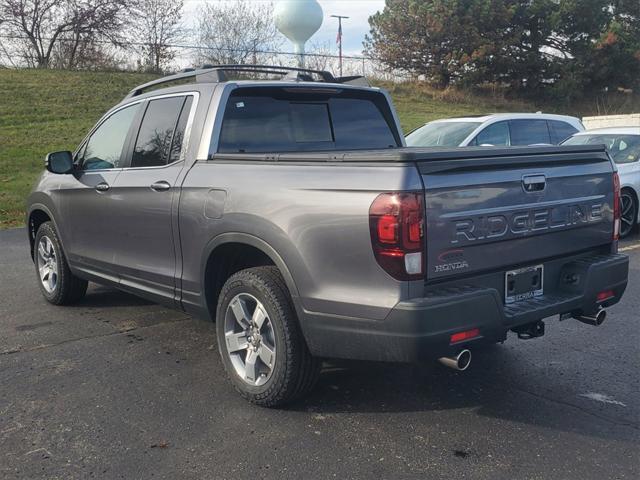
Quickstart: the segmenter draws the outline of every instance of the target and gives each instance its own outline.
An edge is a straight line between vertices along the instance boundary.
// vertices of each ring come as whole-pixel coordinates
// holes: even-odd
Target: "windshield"
[[[640,159],[640,135],[593,134],[586,134],[573,136],[563,143],[563,145],[576,145],[599,144],[604,144],[609,151],[615,163],[620,164],[631,163]]]
[[[479,122],[448,122],[436,121],[428,124],[420,128],[409,134],[406,138],[406,142],[408,146],[418,147],[425,146],[438,146],[455,147],[460,146],[463,140],[469,136],[481,123]]]

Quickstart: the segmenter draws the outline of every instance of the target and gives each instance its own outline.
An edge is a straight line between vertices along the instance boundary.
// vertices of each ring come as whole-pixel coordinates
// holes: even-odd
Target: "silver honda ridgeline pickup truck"
[[[369,87],[362,78],[335,78],[326,72],[268,67],[227,66],[187,71],[139,86],[103,117],[74,151],[48,154],[45,169],[28,201],[28,237],[42,294],[54,305],[80,301],[90,281],[112,286],[215,321],[221,359],[235,388],[247,399],[263,406],[278,406],[306,394],[316,382],[322,357],[417,363],[433,358],[461,371],[468,367],[474,346],[504,341],[509,330],[522,339],[544,335],[544,318],[558,315],[598,326],[605,318],[605,309],[619,301],[627,285],[628,257],[617,253],[620,211],[618,175],[603,146],[434,149],[407,148],[391,100],[383,90]],[[230,74],[280,74],[281,80],[230,81]]]

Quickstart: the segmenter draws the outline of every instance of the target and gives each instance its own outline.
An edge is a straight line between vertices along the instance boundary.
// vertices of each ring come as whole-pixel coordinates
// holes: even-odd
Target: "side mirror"
[[[74,166],[72,153],[69,151],[60,151],[47,154],[45,161],[46,169],[51,172],[57,174],[67,174],[73,171]]]

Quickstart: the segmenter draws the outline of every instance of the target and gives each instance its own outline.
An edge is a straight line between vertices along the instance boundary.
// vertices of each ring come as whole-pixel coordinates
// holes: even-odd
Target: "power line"
[[[220,51],[234,53],[244,53],[248,52],[262,54],[297,56],[295,52],[268,50],[257,50],[237,49],[221,47],[210,47],[199,45],[177,44],[155,44],[146,42],[126,41],[113,41],[92,39],[93,43],[123,47],[124,46],[159,46],[165,48],[186,49],[207,51]],[[308,57],[315,57],[341,59],[364,60],[370,60],[374,62],[375,58],[367,56],[354,56],[311,53],[303,54]],[[18,40],[30,40],[28,36],[0,34],[0,38]],[[75,39],[65,38],[57,38],[56,42],[75,42]],[[52,37],[41,37],[40,39],[44,41],[51,41]]]

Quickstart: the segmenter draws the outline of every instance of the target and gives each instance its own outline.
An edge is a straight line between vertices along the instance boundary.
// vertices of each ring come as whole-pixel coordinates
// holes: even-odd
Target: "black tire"
[[[301,398],[312,390],[318,380],[321,362],[310,354],[299,326],[295,311],[286,285],[278,269],[272,266],[265,266],[246,269],[236,273],[229,278],[223,287],[218,300],[216,326],[219,351],[227,374],[237,391],[246,399],[255,404],[266,407],[279,407]],[[238,295],[250,295],[259,301],[266,311],[275,342],[275,362],[265,383],[261,385],[250,385],[236,370],[226,345],[225,330],[226,315],[230,304]]]
[[[621,202],[622,216],[620,230],[620,238],[625,238],[632,234],[637,228],[638,206],[638,201],[633,191],[627,189],[623,189],[621,195]]]
[[[37,231],[34,243],[34,261],[38,284],[43,295],[47,301],[55,305],[68,305],[76,303],[83,298],[87,290],[88,282],[75,276],[70,270],[56,230],[52,222],[49,221],[42,224]],[[55,270],[56,276],[55,286],[47,288],[41,278],[39,267],[39,247],[44,237],[49,240],[54,254],[56,266]]]

